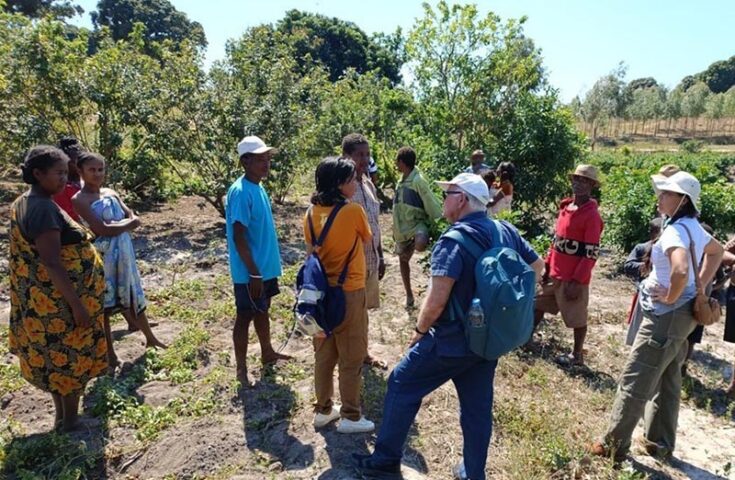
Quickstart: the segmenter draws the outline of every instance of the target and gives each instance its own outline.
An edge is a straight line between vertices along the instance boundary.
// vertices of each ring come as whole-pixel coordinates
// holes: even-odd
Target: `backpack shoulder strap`
[[[308,220],[310,231],[312,241],[311,242],[313,247],[318,247],[322,246],[327,234],[331,227],[338,212],[346,204],[343,202],[336,204],[330,213],[320,234],[318,240],[315,234],[312,217],[313,217],[311,206],[308,213]]]
[[[348,268],[354,253],[359,241],[359,237],[357,237],[354,242],[352,247],[346,259],[345,264],[342,271],[339,276],[337,285],[341,287],[344,283],[348,272]]]
[[[468,231],[463,229],[455,228],[446,232],[443,236],[451,239],[455,241],[463,248],[477,261],[487,249],[478,243]],[[449,299],[449,321],[461,320],[464,316],[462,309],[454,293],[451,293]],[[498,228],[494,221],[491,231],[492,246],[495,246],[499,235]]]
[[[481,246],[470,234],[459,229],[451,229],[442,236],[454,240],[477,260],[486,249]]]
[[[699,267],[698,262],[696,256],[695,248],[695,244],[693,238],[689,229],[684,223],[679,224],[685,229],[690,240],[689,245],[689,250],[693,268],[694,269],[693,274],[695,281],[695,285],[698,291],[703,291],[701,283],[699,276]]]

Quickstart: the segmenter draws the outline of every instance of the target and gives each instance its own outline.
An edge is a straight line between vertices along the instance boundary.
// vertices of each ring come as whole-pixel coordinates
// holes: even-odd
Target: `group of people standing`
[[[127,318],[129,331],[142,330],[148,347],[165,348],[152,332],[145,313],[146,302],[136,264],[130,232],[140,225],[140,221],[113,190],[105,188],[105,160],[99,155],[84,151],[75,138],[63,138],[58,146],[40,145],[30,149],[22,166],[22,179],[31,187],[12,203],[10,223],[10,296],[9,349],[19,357],[22,376],[35,386],[51,394],[54,403],[56,428],[69,431],[77,426],[79,399],[88,381],[105,373],[113,373],[119,362],[114,352],[109,317],[119,311]]]
[[[553,243],[546,258],[541,258],[512,224],[492,218],[512,205],[515,166],[502,162],[495,171],[485,165],[483,151],[473,151],[469,168],[449,181],[437,183],[444,197],[441,203],[417,168],[416,152],[408,146],[397,151],[395,162],[401,177],[396,187],[393,208],[393,233],[408,309],[415,306],[409,263],[413,253],[428,248],[432,223],[442,216],[451,224],[431,248],[429,288],[417,316],[408,350],[389,376],[380,431],[372,455],[354,455],[355,468],[366,474],[398,479],[405,440],[424,397],[451,379],[458,393],[464,456],[452,472],[457,479],[483,479],[492,428],[493,382],[497,360],[484,359],[469,351],[462,323],[453,319],[450,303],[467,313],[475,293],[475,258],[447,233],[455,229],[470,232],[479,245],[493,245],[493,232],[498,232],[501,245],[514,250],[537,274],[536,320],[557,311],[574,334],[574,350],[559,361],[575,365],[583,365],[590,280],[599,253],[603,222],[591,192],[601,184],[596,168],[582,164],[569,174],[572,196],[560,202]],[[151,331],[130,234],[141,222],[113,190],[104,188],[105,162],[101,156],[80,150],[78,143],[65,138],[60,147],[38,146],[27,152],[22,177],[31,187],[12,204],[10,254],[11,287],[10,350],[20,358],[21,372],[28,381],[53,395],[59,427],[73,429],[84,384],[116,364],[108,316],[121,310],[132,329],[141,329],[148,346],[166,348]],[[662,221],[661,233],[651,242],[637,306],[642,316],[617,393],[608,430],[588,451],[621,459],[630,447],[633,429],[641,416],[646,419],[645,443],[652,454],[670,453],[674,447],[683,363],[689,335],[696,326],[691,308],[698,284],[709,285],[723,257],[723,247],[698,223],[700,183],[686,171],[652,177]],[[303,217],[303,234],[308,253],[316,249],[330,283],[344,290],[345,314],[332,333],[314,335],[314,428],[322,428],[337,420],[338,433],[371,433],[376,425],[364,417],[360,403],[363,366],[387,369],[387,364],[368,351],[369,310],[380,307],[379,283],[386,271],[379,219],[380,200],[373,182],[369,141],[357,132],[342,138],[342,156],[324,158],[316,168],[311,206]],[[270,199],[263,185],[277,150],[255,136],[246,136],[237,146],[238,160],[245,172],[228,189],[226,201],[226,234],[236,310],[233,334],[237,376],[244,386],[252,385],[247,364],[249,324],[254,324],[264,365],[291,360],[289,356],[276,351],[271,343],[269,309],[282,273],[279,247]],[[334,401],[334,369],[338,368],[339,404]]]

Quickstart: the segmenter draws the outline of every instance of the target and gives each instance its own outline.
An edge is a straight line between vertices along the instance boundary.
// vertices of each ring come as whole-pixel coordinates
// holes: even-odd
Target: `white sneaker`
[[[466,480],[468,479],[465,467],[464,462],[462,459],[459,463],[454,466],[452,471],[454,479],[457,480]]]
[[[315,428],[321,428],[334,421],[340,418],[340,405],[333,405],[332,410],[329,414],[316,413],[314,419],[313,424]]]
[[[362,417],[357,421],[353,421],[343,418],[339,423],[336,430],[340,433],[365,433],[374,431],[375,427],[373,422]]]

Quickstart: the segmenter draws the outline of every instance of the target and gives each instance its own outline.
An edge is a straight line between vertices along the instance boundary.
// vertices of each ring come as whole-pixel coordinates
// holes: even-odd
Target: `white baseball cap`
[[[246,136],[238,143],[237,148],[238,156],[240,157],[245,154],[250,153],[258,154],[267,152],[272,151],[277,152],[277,149],[274,147],[267,146],[263,140],[256,136]]]
[[[661,175],[652,175],[652,181],[654,190],[658,196],[661,191],[668,191],[686,195],[689,197],[696,210],[699,211],[699,198],[701,190],[700,182],[694,176],[687,172],[680,171],[668,177]]]
[[[487,185],[481,176],[473,173],[461,173],[449,181],[438,181],[436,182],[442,190],[447,191],[449,187],[453,185],[459,188],[467,194],[472,196],[484,204],[489,203],[491,199]]]

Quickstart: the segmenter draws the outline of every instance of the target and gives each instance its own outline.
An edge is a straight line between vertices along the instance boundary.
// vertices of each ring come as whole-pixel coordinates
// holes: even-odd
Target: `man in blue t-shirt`
[[[269,312],[271,298],[279,293],[278,278],[282,273],[279,249],[269,196],[260,183],[270,172],[271,158],[278,150],[268,146],[257,136],[246,136],[238,145],[239,161],[246,172],[229,187],[226,199],[226,226],[230,271],[233,283],[237,314],[233,334],[233,338],[237,368],[237,376],[243,385],[251,385],[248,375],[246,363],[250,322],[254,323],[261,349],[261,361],[265,365],[292,358],[274,350],[271,342]]]
[[[454,383],[460,403],[460,421],[464,441],[463,458],[454,469],[455,478],[463,479],[484,480],[486,459],[492,430],[493,381],[497,360],[490,361],[473,354],[469,349],[461,320],[449,321],[449,299],[454,296],[464,311],[468,311],[475,289],[474,269],[476,261],[458,242],[443,235],[433,247],[431,262],[431,281],[427,297],[421,309],[407,353],[389,376],[382,423],[372,456],[354,455],[357,468],[367,475],[379,475],[385,478],[400,478],[400,466],[403,448],[409,430],[424,397],[451,379]],[[487,248],[491,247],[491,220],[487,218],[485,205],[490,201],[487,185],[480,176],[470,173],[462,173],[449,182],[438,182],[445,195],[443,216],[453,224],[449,230],[460,227]],[[501,241],[504,246],[514,249],[534,269],[539,281],[543,270],[543,262],[513,226],[506,222],[500,222]]]

